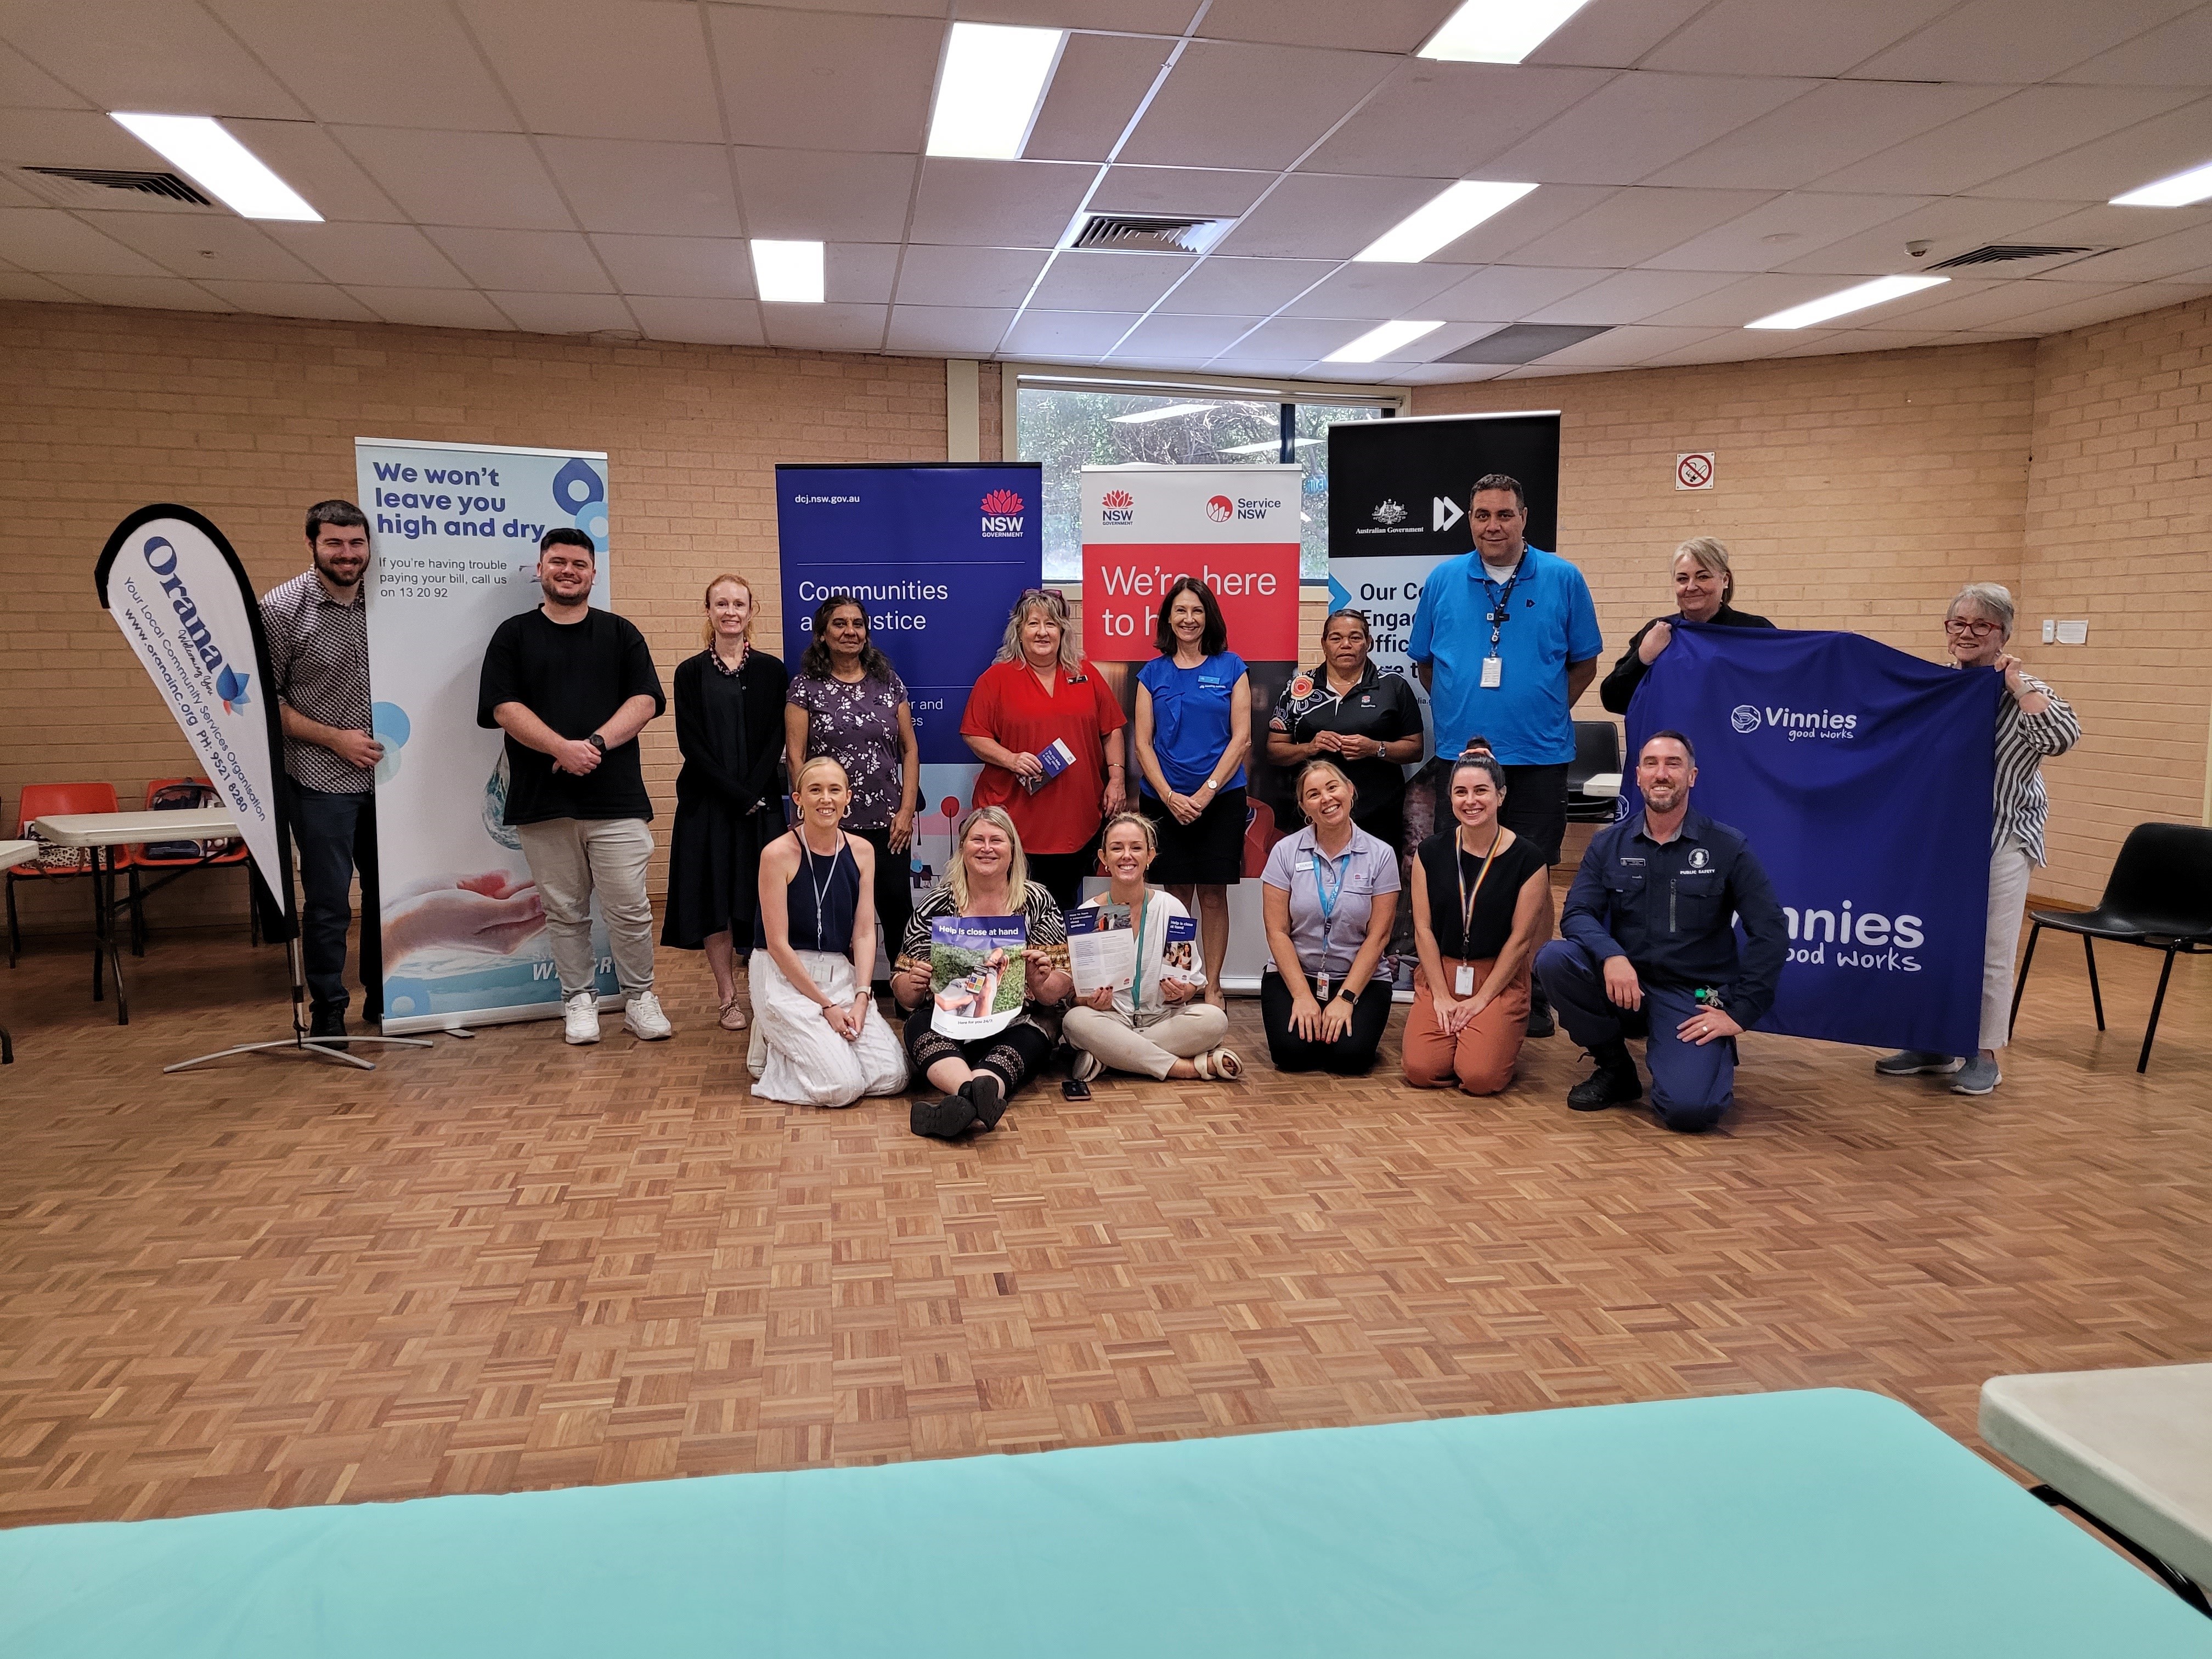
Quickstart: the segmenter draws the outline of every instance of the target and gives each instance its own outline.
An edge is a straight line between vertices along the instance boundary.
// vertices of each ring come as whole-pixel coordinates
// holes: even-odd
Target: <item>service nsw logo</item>
[[[1101,523],[1109,525],[1126,525],[1133,522],[1133,497],[1127,489],[1115,489],[1105,493],[1101,501]]]
[[[986,538],[1018,538],[1023,534],[1024,501],[1018,494],[1010,489],[1000,489],[990,491],[981,501],[981,534]]]

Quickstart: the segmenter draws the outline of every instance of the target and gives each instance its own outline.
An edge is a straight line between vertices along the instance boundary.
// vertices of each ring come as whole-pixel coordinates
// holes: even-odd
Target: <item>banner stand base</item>
[[[361,1069],[375,1070],[374,1063],[350,1053],[343,1045],[356,1043],[380,1043],[390,1046],[433,1047],[428,1039],[368,1036],[310,1038],[305,1018],[306,994],[301,945],[296,937],[287,945],[293,1005],[293,1033],[292,1037],[239,1045],[162,1067],[165,1074],[188,1069],[236,1054],[258,1052],[296,1051],[336,1060]]]

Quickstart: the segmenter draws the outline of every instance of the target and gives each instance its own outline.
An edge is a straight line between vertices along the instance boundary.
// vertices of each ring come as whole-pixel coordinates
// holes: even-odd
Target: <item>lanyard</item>
[[[1141,991],[1142,972],[1145,959],[1144,943],[1145,925],[1149,911],[1150,891],[1141,886],[1135,908],[1134,933],[1134,963],[1131,996],[1132,1014],[1141,1012]]]
[[[817,883],[814,878],[815,856],[801,835],[800,844],[806,864],[807,875],[815,898],[815,949],[824,951],[831,947],[823,943],[824,907],[828,892],[835,883],[841,857],[844,850],[841,831],[839,848],[830,856],[828,877]]]
[[[1473,911],[1479,898],[1480,888],[1498,851],[1503,831],[1494,830],[1491,848],[1484,859],[1473,892],[1468,890],[1456,831],[1454,837],[1455,864],[1462,911],[1462,960],[1473,960],[1470,938]]]
[[[1313,853],[1316,896],[1323,920],[1322,966],[1326,978],[1332,941],[1334,914],[1343,891],[1354,848],[1348,847],[1339,860],[1330,860],[1316,842]],[[1333,887],[1324,880],[1323,871],[1334,871],[1335,881]]]
[[[1492,600],[1492,607],[1485,618],[1492,626],[1490,642],[1492,657],[1498,656],[1503,626],[1510,620],[1510,602],[1513,590],[1521,575],[1521,564],[1517,562],[1513,574],[1508,577],[1500,592],[1486,572],[1481,578],[1486,593]],[[1521,561],[1525,563],[1526,551],[1524,548]],[[1479,551],[1475,554],[1480,566],[1480,556]]]

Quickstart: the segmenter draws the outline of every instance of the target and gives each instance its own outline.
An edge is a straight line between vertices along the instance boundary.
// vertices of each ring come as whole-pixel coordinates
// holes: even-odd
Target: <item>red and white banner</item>
[[[1224,617],[1230,648],[1249,662],[1295,660],[1297,655],[1302,469],[1293,465],[1084,468],[1081,474],[1084,650],[1095,662],[1143,662],[1154,657],[1160,599],[1179,575],[1194,574],[1212,588]]]

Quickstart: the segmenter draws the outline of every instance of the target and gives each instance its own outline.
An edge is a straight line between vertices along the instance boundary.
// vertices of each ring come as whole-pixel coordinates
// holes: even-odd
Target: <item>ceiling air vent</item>
[[[1067,246],[1071,248],[1179,253],[1206,253],[1237,221],[1234,218],[1204,218],[1115,213],[1086,213]]]
[[[46,199],[66,207],[112,208],[129,206],[198,209],[213,207],[212,201],[185,179],[170,172],[76,167],[26,166],[15,170],[25,184]]]
[[[1433,360],[1439,362],[1490,366],[1525,364],[1609,331],[1611,325],[1580,325],[1517,324],[1501,328],[1475,342]]]
[[[2003,263],[2074,258],[2108,251],[2099,247],[2069,245],[2050,245],[1994,243],[1986,245],[1926,267],[1933,271]]]

